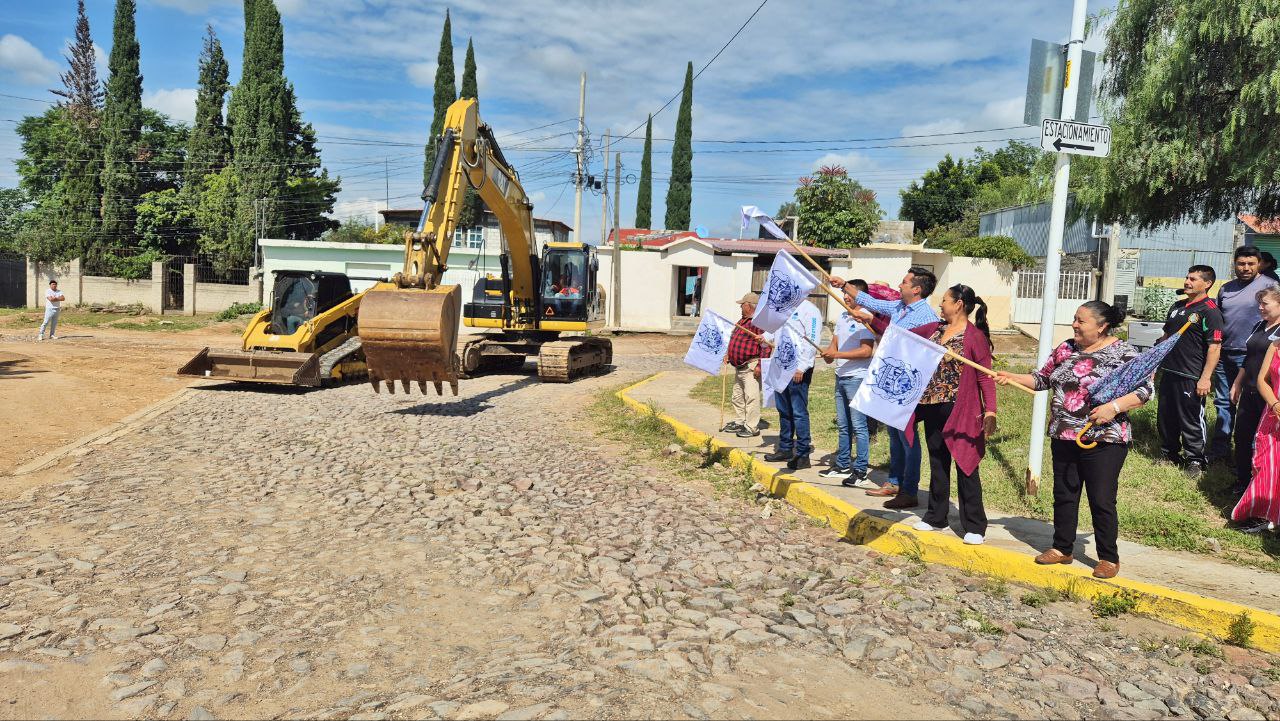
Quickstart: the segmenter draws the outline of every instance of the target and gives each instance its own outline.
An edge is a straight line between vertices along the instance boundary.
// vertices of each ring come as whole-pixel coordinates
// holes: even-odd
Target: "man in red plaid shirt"
[[[721,432],[735,432],[737,436],[746,438],[758,436],[761,410],[761,384],[758,360],[769,356],[769,348],[758,340],[757,336],[763,335],[763,331],[751,322],[760,298],[757,293],[748,293],[739,300],[741,316],[731,335],[726,355],[726,362],[733,366],[735,373],[732,402],[735,418],[722,428]]]

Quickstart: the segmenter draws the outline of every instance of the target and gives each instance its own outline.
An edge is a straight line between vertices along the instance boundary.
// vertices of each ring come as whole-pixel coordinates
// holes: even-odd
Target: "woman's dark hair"
[[[995,348],[992,340],[987,318],[987,307],[985,301],[975,293],[971,287],[961,284],[957,284],[950,287],[947,292],[951,294],[952,298],[962,303],[966,315],[972,313],[976,307],[977,312],[973,320],[974,325],[986,336],[990,347]]]
[[[1088,310],[1100,323],[1104,323],[1106,327],[1104,333],[1109,334],[1115,329],[1124,321],[1125,315],[1123,311],[1116,307],[1102,301],[1097,300],[1093,300],[1082,304],[1080,307]]]

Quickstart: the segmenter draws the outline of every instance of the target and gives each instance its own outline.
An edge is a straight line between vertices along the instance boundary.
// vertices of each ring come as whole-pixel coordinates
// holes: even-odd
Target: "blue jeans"
[[[920,477],[921,449],[921,440],[918,433],[914,436],[914,443],[909,445],[904,432],[892,427],[885,426],[889,435],[890,451],[889,484],[897,484],[900,494],[913,496],[918,494]]]
[[[1246,352],[1242,350],[1231,350],[1223,349],[1218,365],[1214,370],[1212,381],[1214,398],[1213,402],[1217,415],[1208,451],[1209,458],[1229,457],[1231,444],[1234,410],[1231,405],[1229,396],[1230,388],[1244,363]],[[1256,379],[1246,379],[1246,383],[1253,383]]]
[[[44,319],[39,331],[39,337],[44,337],[47,328],[49,337],[56,337],[56,329],[60,312],[60,308],[55,308],[51,306],[46,306],[45,311]]]
[[[789,383],[785,389],[774,394],[780,422],[780,432],[777,450],[783,453],[791,452],[798,457],[810,455],[812,448],[808,407],[808,395],[811,377],[811,373],[806,373],[802,381]]]
[[[839,436],[838,449],[834,464],[834,468],[856,471],[866,471],[869,463],[869,435],[866,415],[849,407],[849,403],[862,384],[863,378],[850,376],[836,376],[835,399]],[[856,457],[851,459],[853,447],[856,441]]]

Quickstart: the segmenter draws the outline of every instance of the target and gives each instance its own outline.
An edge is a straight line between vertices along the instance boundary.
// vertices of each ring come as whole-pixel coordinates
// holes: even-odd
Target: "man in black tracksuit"
[[[1221,311],[1208,294],[1216,279],[1215,271],[1210,266],[1196,265],[1189,269],[1184,283],[1185,299],[1177,302],[1170,308],[1163,330],[1166,338],[1175,333],[1190,320],[1190,325],[1160,365],[1160,380],[1158,390],[1158,427],[1164,456],[1172,462],[1182,464],[1188,476],[1196,478],[1202,475],[1206,461],[1207,430],[1204,417],[1204,400],[1210,390],[1213,371],[1219,361],[1224,323]]]

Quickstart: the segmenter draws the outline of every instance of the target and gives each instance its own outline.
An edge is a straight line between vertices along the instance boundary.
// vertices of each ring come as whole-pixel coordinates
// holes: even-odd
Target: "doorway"
[[[679,317],[696,317],[700,315],[707,268],[677,266],[675,292],[675,315]]]

